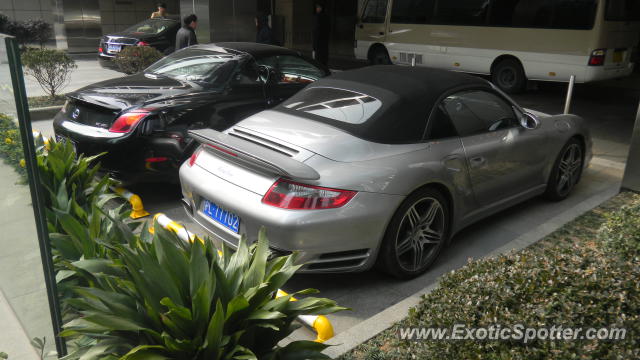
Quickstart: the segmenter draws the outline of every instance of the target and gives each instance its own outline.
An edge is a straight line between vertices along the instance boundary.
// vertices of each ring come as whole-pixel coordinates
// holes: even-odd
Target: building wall
[[[41,19],[53,24],[52,4],[52,0],[0,0],[0,12],[7,16],[12,20],[20,21],[32,19]]]

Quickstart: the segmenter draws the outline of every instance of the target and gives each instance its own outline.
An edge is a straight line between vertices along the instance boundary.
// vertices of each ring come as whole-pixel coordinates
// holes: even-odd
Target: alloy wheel
[[[580,146],[577,144],[572,144],[567,147],[561,157],[558,167],[558,174],[556,188],[558,195],[564,196],[570,192],[579,178],[582,167],[582,152]]]
[[[413,272],[421,270],[429,261],[432,256],[437,250],[444,239],[445,225],[445,216],[442,204],[436,199],[432,197],[425,197],[414,203],[405,213],[400,223],[396,237],[396,255],[398,263],[403,270]]]

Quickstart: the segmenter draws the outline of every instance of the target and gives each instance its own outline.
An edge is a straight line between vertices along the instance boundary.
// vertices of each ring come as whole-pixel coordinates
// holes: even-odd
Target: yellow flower
[[[26,167],[26,163],[25,159],[21,159],[19,163],[22,168],[25,168]]]
[[[5,143],[8,144],[12,144],[13,142],[14,141],[10,138],[8,136],[5,140]]]

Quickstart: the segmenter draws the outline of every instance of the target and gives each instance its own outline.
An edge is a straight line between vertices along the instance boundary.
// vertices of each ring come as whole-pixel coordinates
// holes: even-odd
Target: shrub
[[[6,163],[13,167],[20,176],[22,181],[26,183],[26,170],[24,165],[23,152],[19,128],[12,118],[7,115],[0,113],[0,157],[2,157]]]
[[[27,74],[34,77],[44,91],[52,97],[55,97],[59,90],[67,84],[70,79],[70,74],[77,66],[74,60],[70,58],[66,52],[57,50],[47,49],[30,49],[22,53],[21,59]]]
[[[50,39],[53,33],[52,25],[40,19],[36,19],[34,20],[27,20],[22,23],[24,33],[27,34],[26,42],[34,42],[39,44],[42,49],[45,43]]]
[[[619,254],[624,258],[631,260],[635,258],[636,262],[640,257],[640,205],[624,206],[618,211],[608,214],[605,221],[600,230],[600,239],[613,251]]]
[[[163,54],[153,47],[147,46],[128,46],[123,48],[121,52],[116,57],[114,60],[120,70],[121,71],[127,74],[132,74],[137,73],[145,69],[149,66],[163,57]]]
[[[176,235],[155,224],[153,236],[144,229],[139,237],[129,233],[127,244],[109,245],[115,255],[112,260],[105,260],[98,263],[81,260],[72,264],[85,276],[92,287],[77,287],[76,292],[83,296],[72,302],[81,311],[82,316],[66,324],[61,335],[67,337],[86,336],[91,342],[68,358],[91,358],[86,354],[99,353],[102,358],[142,359],[284,359],[296,354],[298,359],[322,359],[327,358],[319,352],[327,346],[310,341],[297,341],[281,348],[277,344],[295,329],[291,322],[299,315],[332,313],[343,309],[330,300],[311,297],[290,301],[292,295],[275,298],[277,290],[282,287],[298,268],[293,255],[270,259],[267,240],[262,230],[257,243],[248,248],[243,237],[240,242],[238,250],[232,254],[228,248],[223,248],[221,256],[209,240],[186,243],[178,239]],[[308,294],[314,292],[309,289],[296,294]]]
[[[9,20],[7,16],[1,13],[0,14],[0,33],[7,33],[7,26],[9,22]]]

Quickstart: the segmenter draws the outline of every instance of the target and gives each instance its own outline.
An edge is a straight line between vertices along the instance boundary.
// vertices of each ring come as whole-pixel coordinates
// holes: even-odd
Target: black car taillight
[[[135,111],[131,112],[128,112],[121,115],[116,119],[109,129],[109,132],[122,133],[126,133],[131,131],[135,126],[137,124],[148,115],[149,115],[149,111]]]

